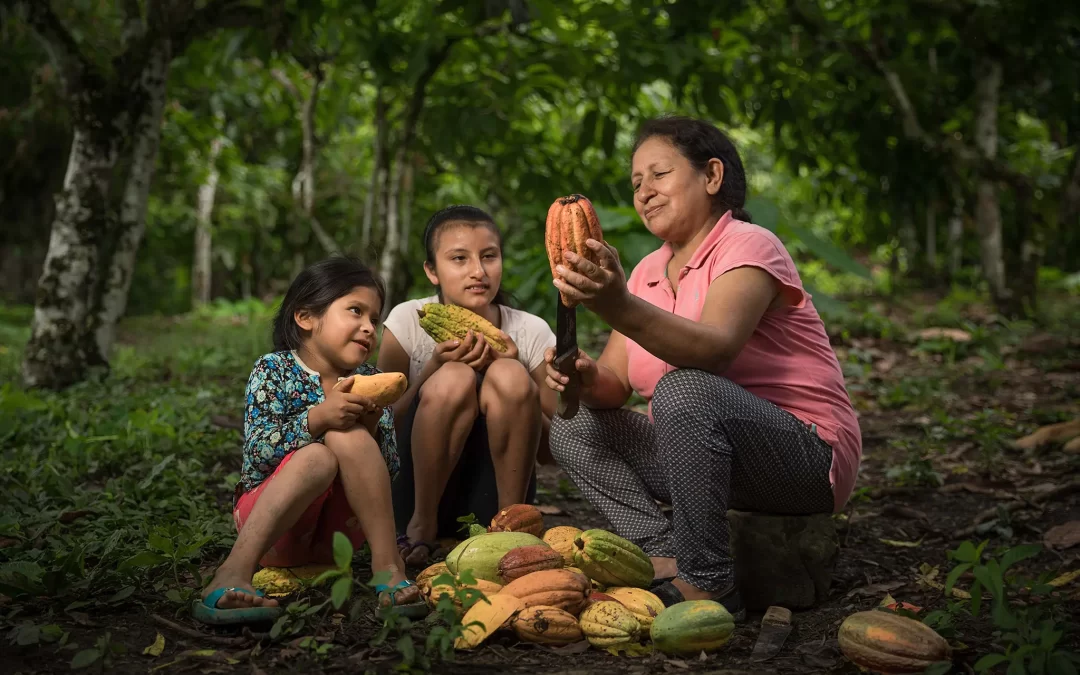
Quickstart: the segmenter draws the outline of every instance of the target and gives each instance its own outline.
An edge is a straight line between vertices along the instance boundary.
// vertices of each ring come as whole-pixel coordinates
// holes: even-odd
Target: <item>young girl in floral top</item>
[[[247,385],[243,468],[233,513],[239,535],[231,551],[194,607],[194,616],[202,622],[220,624],[272,619],[283,611],[278,602],[250,589],[257,565],[286,567],[333,562],[332,537],[337,530],[347,535],[355,548],[370,543],[373,572],[390,571],[392,586],[378,586],[381,601],[412,617],[428,611],[416,587],[404,575],[405,568],[396,547],[390,484],[399,467],[392,407],[379,408],[368,398],[346,392],[353,376],[374,374],[380,371],[365,362],[376,346],[376,330],[385,296],[381,281],[362,263],[348,257],[335,257],[309,266],[291,283],[273,325],[274,351],[257,359]]]

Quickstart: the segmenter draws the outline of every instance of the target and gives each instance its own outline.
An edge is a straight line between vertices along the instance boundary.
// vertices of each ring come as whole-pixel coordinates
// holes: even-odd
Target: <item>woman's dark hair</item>
[[[309,265],[293,280],[284,297],[273,322],[273,345],[275,351],[299,349],[302,343],[301,329],[294,320],[295,312],[306,310],[320,317],[333,302],[360,287],[372,288],[379,295],[380,305],[386,302],[385,287],[381,278],[359,259],[348,256],[335,256]]]
[[[445,227],[452,224],[470,224],[474,226],[481,226],[489,228],[496,236],[500,252],[502,251],[502,234],[491,215],[480,208],[468,205],[452,205],[442,209],[431,216],[426,224],[423,236],[427,263],[433,271],[435,267],[435,251],[438,237]],[[492,301],[493,304],[508,306],[512,306],[510,295],[503,290],[500,282],[500,287]],[[442,289],[437,285],[436,289],[439,300],[443,301]]]
[[[667,115],[645,121],[638,130],[632,153],[650,138],[659,136],[666,139],[687,159],[696,170],[703,171],[712,158],[720,159],[724,166],[723,181],[719,193],[713,197],[714,204],[721,213],[731,209],[734,218],[747,222],[752,222],[750,213],[744,209],[747,189],[744,168],[739,154],[732,141],[714,125],[703,120],[685,116]]]

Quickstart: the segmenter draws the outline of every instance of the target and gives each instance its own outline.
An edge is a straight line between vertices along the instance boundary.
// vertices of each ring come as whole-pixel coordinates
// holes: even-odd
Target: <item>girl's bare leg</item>
[[[264,489],[240,531],[229,555],[216,571],[213,578],[202,594],[203,599],[212,591],[224,587],[250,587],[259,561],[279,538],[296,523],[311,503],[330,486],[338,472],[337,457],[323,444],[311,444],[295,451],[289,462],[276,473]],[[253,606],[277,606],[278,600],[229,590],[216,605],[223,610]]]
[[[537,386],[524,366],[515,359],[498,359],[488,367],[479,395],[480,408],[486,419],[488,442],[495,470],[500,509],[524,501],[535,464],[542,428],[542,413]]]
[[[466,441],[479,412],[476,390],[476,374],[471,368],[463,364],[453,362],[442,365],[424,384],[412,427],[411,448],[414,469],[414,510],[406,529],[409,538],[418,542],[427,542],[436,538],[438,522],[438,508],[449,478],[460,459]],[[428,556],[435,551],[427,551]]]
[[[348,502],[364,533],[371,550],[373,574],[385,570],[391,573],[390,586],[406,579],[405,566],[396,548],[396,530],[392,504],[390,476],[379,446],[368,430],[361,425],[346,431],[330,431],[325,434],[326,445],[337,458],[338,474]],[[398,604],[414,602],[420,598],[419,588],[413,586],[398,592],[395,599]]]

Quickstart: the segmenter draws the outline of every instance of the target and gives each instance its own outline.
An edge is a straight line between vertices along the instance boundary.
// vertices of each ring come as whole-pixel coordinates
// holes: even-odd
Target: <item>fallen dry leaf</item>
[[[904,541],[879,538],[879,541],[890,546],[906,548],[913,548],[921,546],[921,540],[913,542],[911,541]]]
[[[1046,531],[1044,535],[1044,541],[1048,547],[1059,549],[1067,549],[1080,543],[1080,520],[1074,520],[1054,527]]]
[[[1030,434],[1012,442],[1013,447],[1025,450],[1033,450],[1042,445],[1053,443],[1063,443],[1080,436],[1080,418],[1071,421],[1042,427]]]
[[[888,593],[906,585],[906,582],[900,581],[893,581],[889,582],[881,582],[853,589],[846,594],[845,598],[849,598],[853,596],[872,597],[877,596],[882,593]]]
[[[965,343],[970,341],[972,336],[969,332],[963,330],[950,328],[929,328],[921,330],[917,334],[920,340],[950,339],[952,341]]]
[[[564,511],[557,506],[553,505],[538,505],[537,508],[542,514],[547,515],[563,515]]]
[[[153,643],[145,648],[142,653],[149,656],[157,657],[161,655],[165,646],[165,640],[162,634],[158,632]]]
[[[1080,577],[1080,568],[1067,573],[1065,573],[1048,582],[1048,585],[1059,588],[1070,583]]]
[[[580,640],[580,641],[566,645],[557,647],[552,647],[551,652],[562,655],[571,655],[583,653],[587,651],[591,648],[591,644],[586,640]]]

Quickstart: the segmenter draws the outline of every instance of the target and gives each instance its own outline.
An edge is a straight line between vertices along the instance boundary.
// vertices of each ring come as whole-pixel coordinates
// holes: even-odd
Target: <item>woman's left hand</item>
[[[625,273],[620,263],[617,249],[605,242],[600,242],[590,238],[585,243],[597,256],[599,264],[594,263],[570,251],[563,252],[566,264],[557,266],[556,271],[561,277],[554,280],[554,284],[572,302],[579,302],[592,311],[596,312],[598,308],[609,310],[619,305],[628,295]]]

